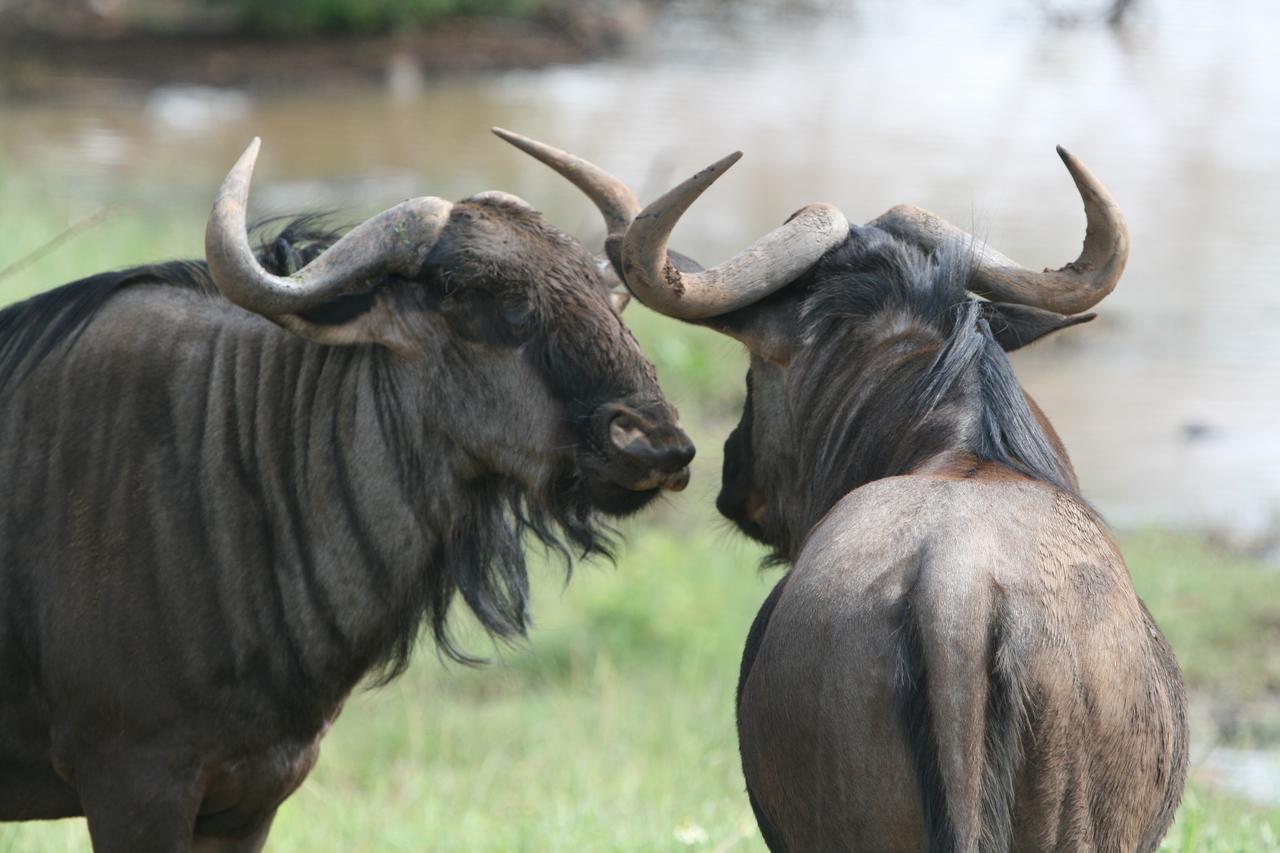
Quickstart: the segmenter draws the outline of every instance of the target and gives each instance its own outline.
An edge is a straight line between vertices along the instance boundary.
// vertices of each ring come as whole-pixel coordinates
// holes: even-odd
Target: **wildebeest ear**
[[[784,366],[789,364],[793,354],[798,332],[798,311],[794,300],[780,299],[776,295],[728,313],[695,322],[742,342],[754,353],[764,359]]]
[[[797,301],[785,287],[761,300],[725,314],[691,322],[714,330],[740,341],[751,351],[765,360],[784,365],[790,363],[799,329]],[[674,250],[668,250],[668,260],[680,272],[701,272],[704,268],[695,260]]]
[[[983,315],[988,322],[996,340],[1005,351],[1011,352],[1031,343],[1040,338],[1057,330],[1093,320],[1097,314],[1091,313],[1072,315],[1064,315],[1038,308],[1010,303],[983,302],[982,307]]]
[[[390,303],[389,297],[379,289],[366,293],[341,297],[328,304],[301,314],[286,314],[268,317],[274,322],[293,333],[321,344],[339,346],[362,344],[380,345],[407,357],[411,357],[419,352],[420,348],[408,335],[404,324],[400,321]]]
[[[610,253],[596,261],[601,281],[602,281],[608,294],[610,303],[616,313],[620,315],[630,302],[632,298],[618,272],[619,266]],[[682,272],[696,272],[704,268],[694,260],[678,252],[669,251],[668,256],[674,266]],[[606,246],[606,252],[616,252],[620,250],[616,244]]]
[[[617,273],[612,263],[607,257],[597,258],[596,265],[600,281],[608,297],[611,306],[616,314],[621,314],[630,302],[631,297]]]

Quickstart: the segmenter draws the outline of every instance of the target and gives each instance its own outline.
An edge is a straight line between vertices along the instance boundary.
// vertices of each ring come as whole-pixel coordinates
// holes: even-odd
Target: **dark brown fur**
[[[483,200],[460,203],[417,277],[384,279],[368,294],[344,298],[289,321],[289,331],[222,299],[201,263],[167,264],[92,277],[0,311],[0,778],[0,821],[85,815],[98,851],[258,850],[277,807],[305,778],[345,698],[364,678],[388,679],[403,669],[425,623],[444,653],[467,659],[450,637],[446,615],[458,595],[495,638],[520,637],[529,622],[523,539],[530,534],[567,557],[608,551],[603,516],[633,513],[654,499],[653,469],[679,471],[693,452],[638,345],[609,305],[590,253],[523,206]],[[303,220],[263,247],[261,261],[278,273],[292,272],[336,239]],[[637,437],[622,449],[610,439],[610,424],[625,415]]]
[[[1074,320],[973,300],[964,292],[970,270],[966,256],[949,250],[932,259],[872,228],[858,229],[810,272],[767,301],[711,323],[738,332],[789,329],[790,348],[770,361],[753,355],[744,418],[727,442],[720,510],[792,567],[757,617],[744,656],[738,706],[740,745],[749,794],[766,840],[773,850],[943,851],[1154,850],[1170,824],[1186,778],[1187,736],[1184,689],[1173,655],[1133,589],[1122,558],[1099,516],[1081,499],[1061,442],[1017,383],[1003,353]]]

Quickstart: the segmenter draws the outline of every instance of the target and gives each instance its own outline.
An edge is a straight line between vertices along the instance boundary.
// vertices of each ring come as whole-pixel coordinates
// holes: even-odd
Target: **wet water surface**
[[[496,187],[520,194],[584,238],[597,235],[596,214],[562,180],[487,135],[496,123],[572,149],[631,181],[646,200],[731,149],[747,155],[689,214],[675,242],[705,263],[720,262],[806,203],[829,200],[861,222],[900,202],[915,202],[974,230],[1027,266],[1058,266],[1075,257],[1085,228],[1078,198],[1053,149],[1060,142],[1082,157],[1118,198],[1131,224],[1133,250],[1128,272],[1095,321],[1015,356],[1020,376],[1066,439],[1088,496],[1117,524],[1169,523],[1259,535],[1280,519],[1280,252],[1275,221],[1280,201],[1280,57],[1270,44],[1280,17],[1267,0],[1147,3],[1125,29],[1050,26],[1039,3],[899,3],[886,0],[815,12],[732,17],[672,16],[627,57],[584,66],[454,79],[421,79],[403,59],[388,58],[390,86],[287,94],[173,88],[143,93],[104,84],[59,104],[0,104],[0,156],[54,196],[72,198],[89,210],[122,200],[152,215],[202,217],[215,185],[252,134],[265,139],[254,204],[258,212],[383,205],[419,193],[455,198]]]

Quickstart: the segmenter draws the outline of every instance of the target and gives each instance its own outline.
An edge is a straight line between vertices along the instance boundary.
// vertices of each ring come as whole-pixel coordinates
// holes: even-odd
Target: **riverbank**
[[[265,91],[310,87],[377,84],[406,85],[429,76],[538,67],[583,61],[619,51],[650,28],[656,3],[651,0],[628,0],[614,4],[576,3],[545,4],[540,11],[525,15],[445,17],[417,27],[388,32],[265,33],[213,27],[157,32],[140,27],[105,33],[83,28],[67,32],[17,27],[0,28],[0,97],[50,98],[102,85],[142,89],[168,85],[227,86]]]

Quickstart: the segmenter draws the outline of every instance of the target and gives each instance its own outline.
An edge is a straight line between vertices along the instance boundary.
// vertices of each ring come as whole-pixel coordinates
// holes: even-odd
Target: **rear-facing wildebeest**
[[[750,630],[741,670],[738,705],[740,747],[748,791],[764,836],[773,850],[958,851],[1153,850],[1169,826],[1185,782],[1188,742],[1184,692],[1175,658],[1134,590],[1122,557],[1101,519],[1082,498],[1063,444],[1015,378],[1005,353],[1075,322],[1115,286],[1127,259],[1128,237],[1121,213],[1104,187],[1077,159],[1059,151],[1084,201],[1089,226],[1082,255],[1060,271],[1029,272],[923,209],[900,205],[864,227],[851,227],[835,207],[811,204],[735,259],[713,270],[690,272],[668,261],[668,233],[693,200],[737,158],[734,154],[703,171],[638,214],[614,250],[632,295],[660,312],[723,332],[747,344],[751,357],[743,417],[726,444],[719,510],[791,568],[769,596]]]
[[[629,514],[687,481],[691,447],[648,362],[610,303],[607,281],[591,254],[516,197],[492,191],[452,204],[434,197],[406,201],[337,238],[303,218],[254,253],[245,230],[245,210],[256,139],[223,183],[206,231],[207,263],[172,263],[95,276],[35,297],[0,314],[0,821],[85,815],[97,851],[259,850],[278,805],[302,782],[347,694],[370,673],[387,679],[403,669],[421,624],[429,624],[440,649],[461,657],[447,632],[446,611],[458,592],[490,633],[508,638],[526,629],[527,580],[521,542],[526,532],[566,554],[602,552],[609,542],[600,516]]]

